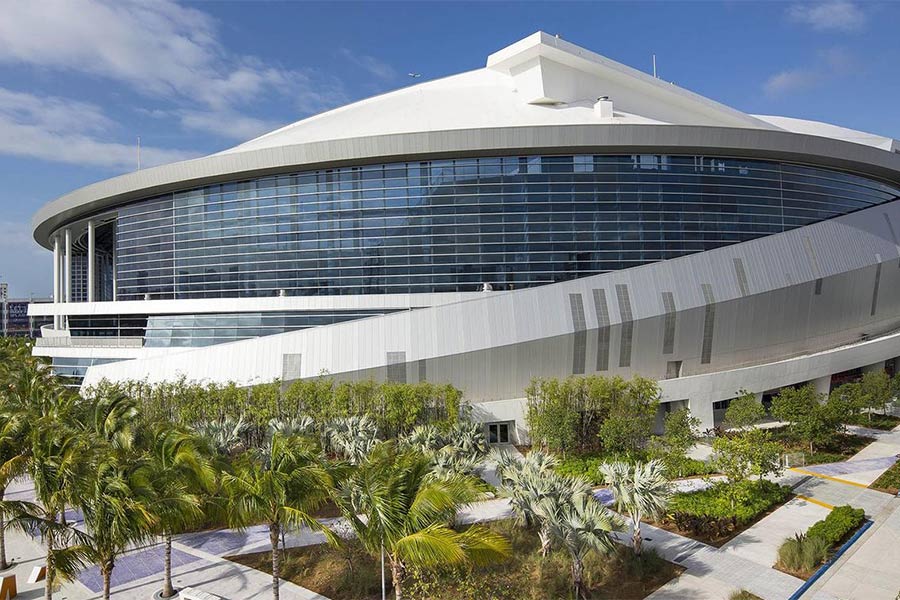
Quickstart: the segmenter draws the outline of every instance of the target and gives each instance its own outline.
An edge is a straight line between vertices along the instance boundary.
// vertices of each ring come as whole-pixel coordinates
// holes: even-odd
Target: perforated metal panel
[[[712,348],[715,320],[715,299],[712,287],[709,283],[702,283],[701,287],[706,305],[705,307],[703,335],[701,353],[701,364],[709,364],[711,361]]]
[[[586,341],[587,337],[585,313],[584,308],[582,294],[578,293],[569,294],[570,307],[574,331],[573,342],[573,361],[572,370],[573,374],[585,374],[586,352]]]
[[[662,300],[665,312],[664,325],[663,350],[663,354],[672,354],[674,351],[676,318],[676,309],[673,292],[667,291],[662,293]]]
[[[745,269],[742,259],[737,257],[733,259],[734,268],[740,291],[742,297],[749,295],[749,286]]]
[[[387,374],[387,381],[397,383],[406,383],[406,352],[386,352]]]
[[[878,297],[881,275],[882,267],[882,263],[876,264],[875,277],[872,294],[870,316],[874,316],[876,314]]]
[[[427,381],[426,360],[422,359],[418,361],[418,378],[419,382],[423,382]]]
[[[302,378],[301,377],[302,354],[289,354],[285,353],[282,358],[282,370],[281,381],[290,381]]]
[[[596,371],[606,371],[609,367],[610,323],[609,313],[605,290],[601,289],[592,289],[592,293],[598,326],[597,340],[598,344],[596,366]]]
[[[627,285],[617,283],[616,288],[617,301],[619,306],[620,318],[622,322],[621,331],[619,367],[629,367],[631,363],[632,344],[634,323],[630,299]]]

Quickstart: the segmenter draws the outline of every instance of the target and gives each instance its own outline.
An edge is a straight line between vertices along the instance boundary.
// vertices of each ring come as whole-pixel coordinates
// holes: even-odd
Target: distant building
[[[761,394],[810,380],[825,392],[835,374],[892,366],[900,347],[900,145],[890,138],[800,119],[746,114],[551,36],[539,32],[491,55],[483,68],[387,93],[306,119],[212,156],[134,172],[79,189],[44,206],[34,218],[34,239],[54,253],[55,303],[31,305],[31,315],[55,319],[35,351],[53,358],[54,369],[95,381],[106,378],[235,380],[240,383],[311,378],[326,370],[337,378],[450,382],[462,389],[499,440],[523,429],[523,391],[532,377],[591,374],[651,377],[661,381],[665,411],[687,405],[708,427],[719,421],[728,401],[744,388]]]
[[[0,336],[19,337],[30,337],[35,338],[40,336],[40,327],[44,325],[52,325],[54,319],[50,316],[44,317],[29,316],[28,309],[30,304],[52,302],[52,298],[8,298],[6,283],[0,283]]]

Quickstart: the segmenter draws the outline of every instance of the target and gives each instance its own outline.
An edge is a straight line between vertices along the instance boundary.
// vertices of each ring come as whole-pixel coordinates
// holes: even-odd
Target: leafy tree
[[[280,567],[279,540],[284,527],[306,526],[315,531],[322,531],[330,543],[336,543],[335,535],[312,516],[312,512],[326,499],[333,484],[332,475],[309,445],[299,438],[275,434],[268,448],[248,452],[237,460],[234,474],[223,475],[223,485],[229,501],[228,506],[229,523],[240,528],[264,522],[269,530],[272,561],[273,599],[279,599]]]
[[[390,565],[396,600],[403,598],[403,582],[407,566],[428,567],[469,563],[482,564],[508,556],[510,550],[506,539],[477,524],[459,533],[449,526],[460,507],[474,500],[479,496],[471,478],[457,475],[434,477],[431,459],[418,453],[398,450],[395,444],[384,442],[377,445],[368,458],[342,483],[337,499],[343,515],[366,551],[374,557],[385,556]]]
[[[780,474],[782,469],[780,462],[781,445],[771,439],[771,432],[761,429],[753,428],[734,435],[718,437],[713,441],[714,461],[717,467],[728,478],[728,493],[733,508],[747,490],[743,484],[752,476],[763,478],[770,474]]]
[[[687,453],[697,441],[700,419],[692,416],[688,408],[684,408],[667,414],[664,423],[664,431],[662,436],[653,437],[654,454],[658,455],[670,473],[681,476],[687,457]]]
[[[600,427],[599,436],[605,448],[613,452],[635,453],[643,448],[651,437],[659,405],[660,393],[658,385],[655,381],[636,376],[626,383],[623,393],[617,394],[611,399],[609,416]]]
[[[567,551],[572,561],[572,574],[574,597],[578,600],[587,599],[584,583],[584,560],[592,552],[610,553],[614,551],[615,543],[612,536],[613,532],[623,529],[621,522],[612,512],[589,495],[579,495],[570,502],[558,503],[549,497],[544,499],[537,505],[537,513],[541,521],[547,528],[550,537],[554,542]]]
[[[790,430],[795,437],[808,444],[810,452],[814,452],[816,445],[828,444],[843,427],[842,423],[849,417],[850,406],[841,394],[833,394],[826,398],[825,394],[817,394],[812,384],[798,388],[784,388],[773,400],[772,412],[775,417],[790,423]]]
[[[766,415],[765,409],[762,404],[757,398],[757,394],[742,389],[738,397],[731,400],[725,413],[725,421],[730,427],[742,429],[754,426],[764,419]]]
[[[576,406],[570,393],[570,387],[556,379],[533,380],[526,390],[527,403],[526,420],[531,436],[536,444],[542,448],[564,453],[575,448],[578,442],[577,430],[579,417]]]
[[[627,514],[633,523],[632,545],[635,555],[640,555],[642,551],[641,523],[644,518],[656,519],[663,513],[671,495],[671,489],[665,474],[665,466],[661,462],[654,460],[649,462],[632,464],[624,462],[603,463],[600,467],[600,472],[613,493],[616,509]]]
[[[894,399],[896,390],[894,382],[887,374],[884,370],[865,372],[859,382],[860,396],[863,408],[868,410],[868,418],[871,422],[872,411],[879,410],[883,413],[887,413],[887,405]]]

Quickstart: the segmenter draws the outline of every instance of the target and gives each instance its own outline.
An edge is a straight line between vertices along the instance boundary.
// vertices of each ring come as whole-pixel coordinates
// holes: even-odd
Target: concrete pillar
[[[880,362],[864,366],[861,369],[863,374],[871,372],[879,372],[885,369],[885,361],[880,361]]]
[[[701,423],[699,427],[701,431],[715,427],[714,419],[713,400],[707,399],[702,399],[692,398],[687,402],[692,416],[700,419]]]
[[[900,357],[895,357],[897,358],[892,359],[894,368],[894,373],[896,374],[900,373]]]
[[[818,378],[813,380],[809,382],[814,386],[817,393],[822,394],[828,395],[830,393],[831,377],[830,375]]]
[[[96,268],[95,263],[95,226],[94,221],[88,221],[87,238],[88,245],[87,254],[87,302],[95,302],[95,272]]]
[[[53,241],[53,297],[53,303],[57,304],[61,301],[60,286],[60,245],[58,236],[54,236]],[[59,329],[59,316],[54,313],[53,322],[54,329]]]
[[[72,301],[72,259],[72,237],[70,229],[65,229],[65,248],[64,271],[64,278],[65,302],[68,303]]]
[[[112,247],[113,245],[112,270],[112,302],[117,300],[117,247],[116,237],[114,233]]]

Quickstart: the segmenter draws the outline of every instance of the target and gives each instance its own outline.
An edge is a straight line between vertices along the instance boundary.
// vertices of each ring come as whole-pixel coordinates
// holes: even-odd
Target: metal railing
[[[143,345],[143,337],[137,336],[123,336],[117,337],[113,336],[105,337],[77,336],[75,337],[42,337],[35,340],[36,347],[53,348],[141,348]]]

